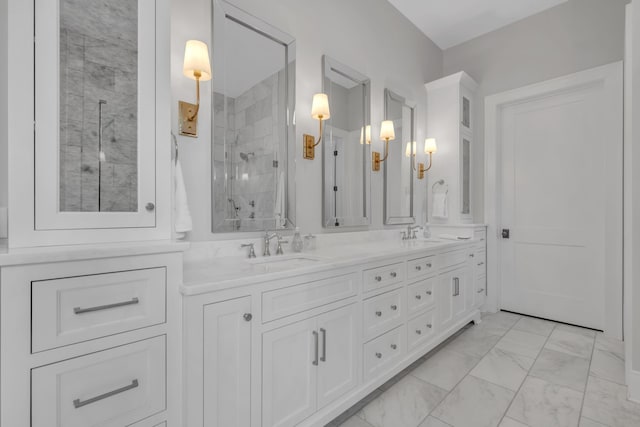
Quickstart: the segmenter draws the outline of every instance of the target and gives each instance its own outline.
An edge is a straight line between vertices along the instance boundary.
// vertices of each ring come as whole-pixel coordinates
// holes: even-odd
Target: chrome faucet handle
[[[253,243],[249,243],[247,244],[241,244],[241,248],[245,248],[248,247],[249,249],[248,258],[256,258],[255,249],[255,244]]]
[[[264,245],[263,256],[271,256],[270,249],[270,241],[274,238],[278,236],[277,233],[269,234],[268,230],[265,232],[264,241]]]
[[[278,244],[277,246],[276,255],[283,255],[284,253],[282,247],[282,243],[289,243],[287,242],[289,241],[281,239],[278,235],[278,241],[277,239]]]
[[[401,237],[403,241],[407,240],[407,231],[402,231],[401,233]]]

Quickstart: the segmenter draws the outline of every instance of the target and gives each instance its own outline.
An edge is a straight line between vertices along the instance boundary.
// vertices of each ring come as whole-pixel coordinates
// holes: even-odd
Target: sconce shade
[[[436,138],[427,138],[425,141],[425,145],[424,150],[425,154],[435,153],[437,150]]]
[[[416,143],[415,141],[413,142],[407,142],[406,146],[405,155],[407,157],[415,156],[416,152]]]
[[[366,140],[366,144],[371,144],[371,127],[372,126],[368,125],[363,129],[361,129],[360,142],[362,146]]]
[[[395,138],[395,133],[394,128],[393,121],[389,120],[386,120],[381,123],[380,139],[385,140],[394,140]]]
[[[208,48],[206,43],[196,40],[190,40],[186,42],[184,61],[183,72],[186,77],[196,80],[197,74],[200,74],[200,81],[206,81],[211,80],[212,76]]]
[[[326,120],[330,118],[330,113],[328,97],[325,93],[318,93],[314,95],[312,105],[312,110],[311,114],[313,119]]]

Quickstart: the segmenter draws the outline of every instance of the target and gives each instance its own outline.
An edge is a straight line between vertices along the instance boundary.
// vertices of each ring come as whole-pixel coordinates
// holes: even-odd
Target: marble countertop
[[[82,260],[111,257],[129,256],[186,251],[190,246],[189,242],[180,242],[167,240],[157,241],[130,242],[76,245],[25,248],[8,248],[6,240],[0,240],[0,267],[51,262],[58,262]]]
[[[299,253],[289,253],[283,256],[259,257],[251,260],[241,256],[219,256],[208,259],[184,263],[184,281],[180,291],[186,296],[194,295],[249,285],[296,276],[349,267],[369,263],[381,262],[395,258],[427,255],[431,253],[456,248],[465,245],[475,240],[451,240],[423,239],[406,241],[396,240],[384,240],[374,244],[368,240],[349,244],[324,245],[316,250]]]

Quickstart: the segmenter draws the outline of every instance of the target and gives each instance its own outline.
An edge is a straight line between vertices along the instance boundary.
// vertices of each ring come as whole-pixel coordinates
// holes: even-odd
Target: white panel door
[[[501,240],[502,309],[598,329],[604,329],[605,291],[606,227],[612,220],[606,215],[617,215],[621,208],[608,196],[619,192],[621,184],[620,173],[622,166],[621,141],[612,127],[617,121],[608,119],[611,115],[610,89],[601,80],[586,84],[582,82],[553,92],[540,92],[537,96],[507,105],[499,115],[502,158],[501,228],[509,230],[510,236]]]
[[[203,363],[204,381],[204,424],[209,427],[249,427],[251,404],[251,297],[245,297],[204,306],[204,359]]]
[[[358,311],[356,305],[352,305],[335,310],[318,317],[318,331],[320,335],[320,352],[318,372],[318,410],[333,401],[358,385],[360,364],[358,362],[360,358],[359,345],[357,337],[357,315]]]

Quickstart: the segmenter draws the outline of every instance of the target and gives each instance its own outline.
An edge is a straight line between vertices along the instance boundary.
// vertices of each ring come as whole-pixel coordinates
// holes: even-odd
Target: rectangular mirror
[[[409,103],[401,96],[385,88],[385,120],[393,120],[395,132],[395,140],[389,142],[389,155],[384,163],[384,212],[385,224],[411,224],[415,222],[413,192],[415,174],[417,165],[416,154],[417,147],[415,142],[416,108],[415,104]]]
[[[212,229],[214,233],[270,230],[292,227],[295,220],[294,151],[295,130],[293,122],[295,93],[295,44],[293,38],[264,22],[224,2],[214,2],[213,47],[213,70],[212,213]]]
[[[370,224],[370,146],[371,138],[370,115],[370,81],[368,77],[326,56],[323,56],[323,92],[328,94],[331,116],[325,123],[322,145],[323,157],[323,226],[329,228],[366,225]]]

